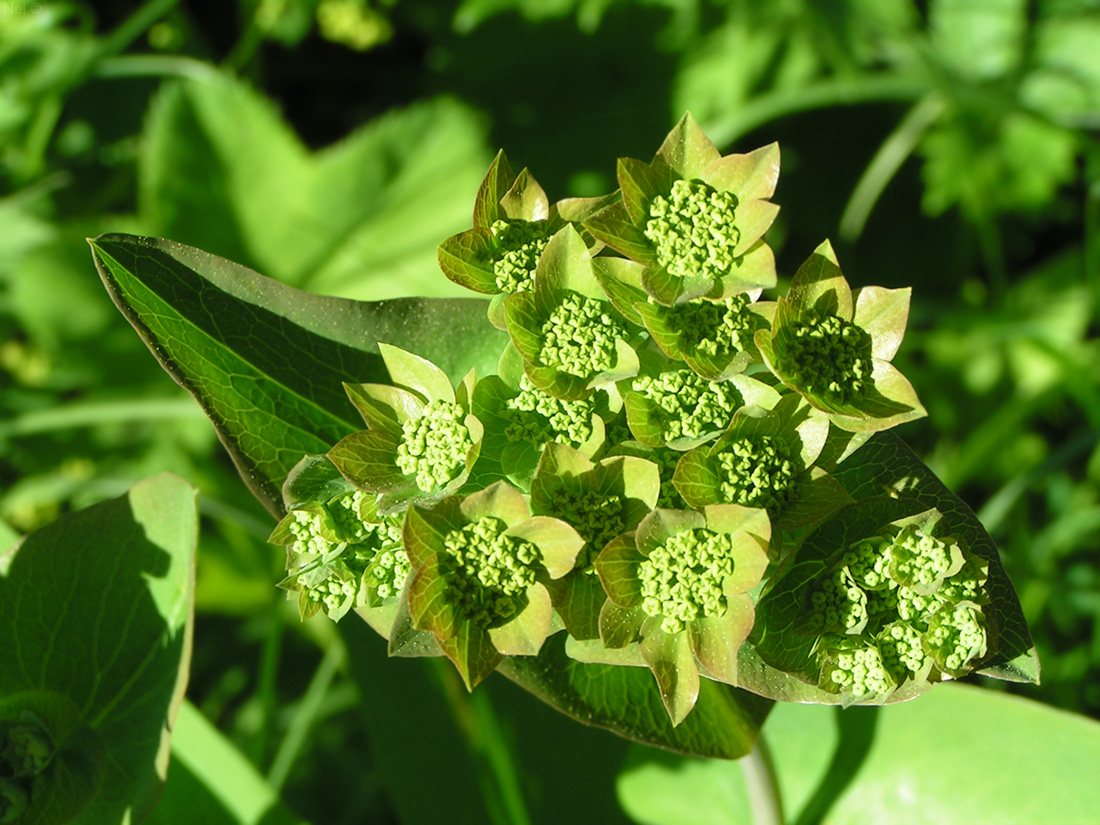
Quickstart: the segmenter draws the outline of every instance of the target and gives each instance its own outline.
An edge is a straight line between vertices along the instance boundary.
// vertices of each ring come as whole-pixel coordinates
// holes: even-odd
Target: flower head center
[[[701,181],[676,180],[668,196],[658,195],[650,202],[648,219],[643,229],[644,234],[654,244],[658,261],[672,276],[683,277],[694,275],[713,278],[723,275],[735,262],[733,252],[740,238],[740,231],[734,222],[738,199],[734,194],[720,191]]]
[[[542,326],[542,341],[539,357],[541,363],[577,377],[587,378],[612,368],[617,360],[616,340],[628,338],[628,332],[615,317],[608,304],[570,291]]]
[[[491,263],[497,286],[501,292],[508,294],[531,290],[538,261],[550,238],[544,221],[531,221],[507,218],[494,221],[490,226],[493,242]]]
[[[504,416],[508,422],[504,432],[509,441],[527,441],[540,446],[551,441],[577,447],[586,443],[593,435],[592,420],[595,404],[592,398],[572,401],[561,400],[539,390],[525,376],[521,378],[519,394],[505,402]]]
[[[724,357],[747,349],[755,331],[763,326],[762,319],[747,309],[751,304],[747,295],[738,295],[719,302],[714,302],[701,299],[678,304],[667,309],[668,325],[679,334],[679,344],[681,349],[694,353],[703,353],[715,357]]]
[[[404,475],[413,477],[418,488],[424,492],[431,492],[447,484],[459,475],[465,467],[466,457],[473,444],[469,431],[464,423],[465,414],[460,405],[440,400],[433,400],[426,405],[420,417],[406,421],[402,426],[402,438],[397,450],[396,464]]]
[[[843,404],[864,393],[870,386],[873,367],[870,336],[860,327],[835,315],[807,311],[785,331],[777,344],[780,370],[791,376],[802,390]]]
[[[485,627],[501,624],[515,616],[524,606],[527,589],[535,583],[539,554],[537,546],[527,540],[504,534],[508,526],[496,517],[485,517],[450,532],[444,538],[445,559],[441,571],[449,586],[454,604],[465,619]]]
[[[701,527],[676,534],[654,549],[639,567],[643,611],[649,616],[662,618],[661,628],[668,633],[679,633],[689,623],[699,618],[722,616],[728,606],[723,589],[724,580],[734,572],[733,539],[727,534],[717,534]]]
[[[625,530],[622,498],[614,494],[602,494],[595,490],[574,491],[558,490],[551,498],[550,509],[553,514],[569,523],[586,542],[575,566],[582,570],[589,570],[595,558],[607,543]]]
[[[724,502],[765,509],[775,515],[792,497],[799,470],[792,459],[790,447],[781,439],[766,435],[752,439],[743,436],[734,440],[715,455],[721,481],[719,489]]]
[[[639,393],[655,405],[662,428],[662,434],[667,442],[679,438],[696,438],[722,431],[730,422],[741,401],[738,391],[730,382],[713,382],[701,377],[689,369],[667,370],[656,377],[642,376],[633,381],[632,390]]]

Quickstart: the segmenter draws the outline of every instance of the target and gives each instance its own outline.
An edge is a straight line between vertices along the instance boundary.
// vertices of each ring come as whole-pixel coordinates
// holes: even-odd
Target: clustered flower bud
[[[896,686],[888,671],[879,648],[875,644],[845,636],[832,636],[825,641],[822,650],[822,687],[833,692],[841,692],[856,698],[886,694]]]
[[[448,583],[452,600],[461,615],[467,620],[483,627],[495,626],[507,621],[521,609],[526,591],[536,580],[536,566],[539,556],[537,547],[526,540],[504,534],[507,527],[501,519],[486,517],[447,534],[443,541],[447,562],[441,571]]]
[[[781,341],[779,368],[792,377],[806,391],[842,403],[846,402],[861,394],[868,388],[873,369],[870,337],[860,327],[835,315],[807,311],[786,331]]]
[[[648,558],[641,563],[639,572],[643,610],[649,616],[662,619],[661,628],[668,633],[679,633],[691,622],[701,617],[714,617],[723,615],[727,606],[723,588],[724,580],[733,573],[734,566],[731,536],[697,528],[675,534],[651,552]]]
[[[987,652],[988,638],[980,602],[984,602],[984,575],[978,563],[951,538],[937,538],[911,522],[893,531],[893,536],[863,539],[853,544],[831,571],[815,580],[805,623],[806,631],[826,634],[819,646],[822,688],[847,692],[854,698],[885,692],[869,688],[889,684],[889,689],[933,666],[948,677],[962,676],[972,668],[972,663]],[[847,674],[849,659],[837,659],[836,650],[860,650],[864,666],[878,656],[889,678],[885,681],[864,674],[861,680]],[[847,641],[839,649],[835,634],[846,634]],[[861,694],[856,688],[860,685],[869,690]]]
[[[714,456],[721,475],[720,492],[724,501],[768,510],[769,514],[775,514],[785,505],[792,495],[797,479],[797,468],[791,457],[790,449],[782,439],[764,435],[754,439],[744,436],[736,439]]]
[[[569,523],[587,543],[578,558],[576,568],[591,573],[591,566],[595,557],[610,540],[624,531],[623,501],[620,496],[613,494],[602,494],[595,490],[573,491],[559,488],[551,498],[550,509],[553,514]]]
[[[654,404],[660,411],[664,440],[669,441],[679,438],[696,438],[721,431],[729,424],[741,400],[737,389],[728,382],[711,382],[688,369],[674,369],[662,373],[656,377],[640,376],[634,380],[631,388]]]
[[[467,454],[473,444],[469,430],[464,423],[465,413],[459,405],[441,400],[433,400],[426,405],[421,416],[407,421],[402,426],[402,439],[397,451],[396,464],[405,475],[414,477],[417,487],[424,492],[431,492],[447,484],[464,470]]]
[[[617,354],[615,340],[629,337],[625,328],[614,315],[610,304],[570,292],[553,311],[542,327],[542,342],[539,358],[542,363],[578,377],[586,378],[608,370],[614,366]]]
[[[520,382],[520,392],[513,398],[506,400],[504,415],[508,422],[504,435],[511,441],[527,441],[540,445],[551,442],[561,443],[577,447],[588,441],[593,436],[592,419],[596,404],[592,398],[570,401],[559,399],[538,389],[524,376]]]
[[[761,327],[761,318],[746,309],[751,305],[748,295],[742,294],[717,302],[701,299],[675,305],[667,309],[668,326],[679,332],[679,342],[682,349],[714,356],[726,356],[749,348],[755,331]]]
[[[549,240],[544,221],[531,221],[507,218],[494,221],[489,228],[494,240],[492,254],[492,270],[495,276],[497,286],[501,292],[509,294],[531,290],[534,272],[539,259]]]
[[[734,218],[738,198],[731,192],[720,192],[702,181],[676,180],[668,197],[657,195],[650,202],[648,219],[643,230],[646,237],[655,244],[657,259],[671,274],[681,277],[701,275],[714,278],[723,275],[734,263],[733,251],[741,237]]]

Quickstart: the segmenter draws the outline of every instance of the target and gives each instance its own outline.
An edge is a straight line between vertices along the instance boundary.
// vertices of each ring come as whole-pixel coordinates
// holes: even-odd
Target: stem
[[[100,78],[142,77],[171,77],[198,81],[211,80],[217,72],[209,65],[193,58],[171,55],[154,55],[140,54],[116,56],[102,59],[95,65],[94,74]]]
[[[757,97],[724,119],[707,124],[707,133],[716,145],[725,146],[758,127],[786,115],[818,108],[874,102],[916,100],[928,92],[928,83],[898,76],[882,76],[869,78],[824,80],[796,91],[779,91]]]
[[[273,761],[267,777],[269,783],[276,792],[282,788],[314,722],[320,714],[321,707],[339,668],[343,665],[345,658],[345,650],[343,644],[337,641],[332,643],[327,650],[296,711],[293,715],[290,725]]]
[[[121,421],[198,420],[206,417],[191,398],[173,399],[132,399],[116,401],[95,401],[59,408],[38,410],[24,414],[0,423],[0,437],[9,437],[104,424],[116,424]]]
[[[752,825],[784,825],[781,795],[772,759],[764,737],[761,732],[749,754],[741,759],[740,763],[747,789]]]
[[[909,111],[895,130],[885,140],[859,180],[840,221],[840,233],[843,238],[853,241],[860,235],[872,209],[887,185],[914,150],[922,137],[944,112],[945,106],[943,99],[934,93],[925,97]]]
[[[178,5],[179,0],[149,0],[101,41],[100,55],[107,55],[117,54],[123,51],[135,40],[162,17]]]

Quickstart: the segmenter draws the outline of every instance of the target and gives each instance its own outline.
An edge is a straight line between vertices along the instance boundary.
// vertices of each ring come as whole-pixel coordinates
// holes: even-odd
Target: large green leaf
[[[679,726],[673,728],[661,699],[657,684],[648,668],[590,664],[582,664],[568,657],[564,650],[565,633],[560,633],[548,639],[538,657],[513,657],[506,659],[499,668],[502,673],[545,701],[582,722],[611,730],[630,739],[691,755],[729,759],[738,758],[749,751],[772,705],[770,701],[707,679],[700,680],[699,699],[694,709]]]
[[[764,734],[774,764],[787,821],[801,825],[850,825],[885,822],[895,825],[968,825],[985,822],[1012,825],[1046,822],[1075,825],[1095,822],[1100,805],[1100,724],[1020,698],[962,685],[943,685],[914,702],[877,709],[853,708],[848,710],[784,703],[773,712]],[[687,759],[640,749],[619,780],[620,800],[634,821],[648,825],[740,825],[751,821],[746,783],[739,766]]]
[[[151,825],[300,825],[302,821],[284,806],[273,789],[241,752],[227,739],[190,702],[183,702],[177,718],[171,746],[172,761],[161,802],[146,822]]]
[[[0,559],[0,701],[17,697],[50,728],[54,709],[91,730],[105,752],[101,788],[75,822],[94,825],[139,821],[153,808],[160,794],[167,764],[170,733],[185,686],[190,654],[194,558],[197,527],[194,491],[181,480],[166,473],[135,485],[127,495],[67,516],[25,538]],[[89,748],[61,749],[58,759],[87,759]],[[70,821],[53,816],[32,817],[37,800],[21,821],[51,823]],[[81,790],[76,782],[53,794],[55,799]],[[71,774],[57,780],[71,782]]]
[[[273,514],[282,514],[281,484],[303,455],[324,453],[344,436],[362,428],[362,420],[344,393],[342,382],[387,382],[387,374],[378,350],[378,342],[393,344],[434,361],[455,383],[472,367],[480,374],[492,373],[507,339],[485,322],[486,301],[478,299],[408,299],[371,303],[311,295],[272,280],[236,264],[170,241],[122,235],[105,235],[91,241],[98,270],[112,298],[167,371],[196,398],[211,419],[249,487]]]
[[[156,97],[147,122],[139,164],[142,213],[151,231],[223,255],[295,286],[342,297],[460,296],[468,293],[439,274],[434,265],[439,240],[470,227],[470,205],[490,158],[484,142],[484,127],[474,113],[452,100],[440,99],[389,112],[332,146],[311,154],[269,101],[233,76],[214,74],[202,80],[169,85]]]

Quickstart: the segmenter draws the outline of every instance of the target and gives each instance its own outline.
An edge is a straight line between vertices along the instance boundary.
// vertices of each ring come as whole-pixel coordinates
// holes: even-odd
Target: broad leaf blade
[[[662,703],[656,682],[648,668],[583,664],[568,657],[564,650],[564,634],[556,634],[548,639],[538,657],[515,657],[505,660],[498,668],[502,673],[552,706],[584,723],[608,729],[629,739],[691,755],[729,759],[739,758],[749,751],[773,703],[761,698],[706,679],[700,679],[699,699],[694,709],[679,726],[673,727]]]
[[[184,690],[189,665],[197,519],[193,489],[176,477],[164,474],[139,483],[126,495],[67,516],[30,535],[0,564],[0,698],[31,691],[50,691],[68,698],[102,741],[106,752],[106,768],[99,793],[76,821],[80,823],[119,822],[127,815],[140,822],[158,801],[164,779],[171,729]]]
[[[507,339],[484,322],[485,302],[477,299],[408,299],[371,303],[311,295],[272,280],[233,263],[169,241],[121,235],[104,235],[91,242],[97,267],[113,300],[169,373],[194,395],[211,419],[249,487],[273,514],[282,514],[280,486],[303,455],[324,453],[345,435],[361,429],[360,418],[343,391],[343,382],[388,382],[387,372],[378,353],[377,342],[390,343],[432,360],[456,383],[472,366],[481,374],[491,373]]]

